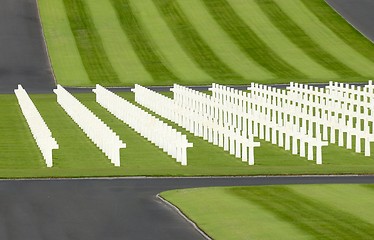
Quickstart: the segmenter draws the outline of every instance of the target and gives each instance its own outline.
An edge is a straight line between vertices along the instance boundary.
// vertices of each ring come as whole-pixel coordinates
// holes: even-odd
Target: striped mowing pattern
[[[341,81],[365,81],[374,76],[374,46],[341,18],[322,0],[193,0],[189,1],[177,0],[105,0],[101,1],[79,0],[38,0],[45,34],[52,63],[58,82],[65,85],[87,86],[99,83],[108,86],[131,85],[138,83],[145,85],[159,85],[175,83],[190,84],[209,84],[213,82],[238,84],[253,81],[265,83],[304,82],[324,82],[337,79]]]
[[[274,0],[283,11],[297,24],[307,33],[310,38],[320,45],[324,47],[325,50],[343,63],[364,76],[371,76],[374,70],[374,66],[373,62],[364,57],[347,44],[338,36],[321,22],[314,13],[309,10],[301,1],[294,1]]]
[[[236,45],[230,37],[219,25],[209,13],[205,7],[201,0],[191,0],[187,1],[181,0],[177,0],[181,9],[189,20],[193,27],[204,41],[206,42],[219,59],[234,71],[246,79],[270,79],[276,77],[252,59],[247,58],[246,54],[241,51],[240,47]]]
[[[275,53],[272,51],[271,46],[267,46],[254,32],[251,28],[251,26],[246,25],[244,21],[238,16],[226,0],[203,0],[212,15],[221,26],[235,41],[250,58],[253,58],[262,66],[272,72],[280,78],[287,78],[291,76],[297,78],[304,78],[306,76],[296,69],[291,66]]]
[[[113,68],[107,56],[102,43],[101,38],[96,29],[92,21],[90,12],[83,0],[64,0],[64,2],[71,29],[74,35],[75,41],[82,59],[83,64],[92,83],[108,83],[115,84],[119,82],[118,77]]]
[[[299,69],[310,78],[337,78],[338,76],[333,72],[323,67],[308,56],[303,50],[298,47],[272,23],[270,19],[263,13],[261,8],[256,4],[255,0],[227,0],[238,15],[246,24],[246,25],[253,26],[253,30],[260,39],[269,46],[271,46],[273,51],[280,56],[284,56],[286,61],[295,68]]]
[[[312,235],[317,239],[334,239],[338,236],[342,239],[368,239],[372,238],[374,231],[373,225],[363,220],[359,217],[332,206],[328,206],[324,204],[298,193],[287,187],[275,186],[277,187],[252,188],[238,188],[232,190],[234,194],[246,200],[254,203],[271,212],[282,220],[287,221],[298,220],[293,222],[296,227]]]
[[[278,29],[285,35],[296,45],[301,49],[309,56],[322,66],[335,72],[341,77],[353,77],[360,76],[359,74],[341,62],[322,48],[307,35],[296,23],[285,14],[273,0],[256,0],[256,2],[261,8],[265,14]]]
[[[205,232],[214,239],[259,239],[263,240],[272,239],[352,239],[371,239],[374,232],[373,223],[374,219],[372,199],[374,193],[372,185],[342,184],[308,185],[299,185],[266,186],[234,187],[207,188],[174,190],[161,193],[162,197],[170,201],[179,208]]]
[[[87,1],[86,3],[90,10],[92,15],[96,17],[92,19],[97,30],[101,37],[103,45],[108,57],[111,61],[113,67],[117,73],[121,82],[137,81],[140,82],[145,81],[147,82],[152,81],[152,77],[144,67],[137,55],[124,31],[123,31],[115,10],[110,1]]]
[[[209,75],[204,72],[196,63],[184,50],[175,37],[155,5],[152,0],[136,1],[137,0],[131,2],[138,19],[141,21],[145,31],[149,33],[150,38],[152,38],[156,46],[163,55],[168,65],[172,68],[175,73],[182,81],[185,80],[196,79],[197,81],[212,80]]]
[[[344,21],[333,9],[328,6],[325,1],[319,1],[301,0],[306,7],[327,27],[337,35],[341,39],[348,45],[364,56],[368,59],[374,62],[374,58],[373,43],[366,39],[362,38],[362,34],[347,24],[338,24],[342,21]]]
[[[181,10],[177,2],[172,0],[153,0],[159,9],[169,26],[172,30],[175,36],[184,48],[194,59],[200,66],[203,69],[208,73],[215,79],[224,81],[228,79],[240,79],[241,77],[233,71],[219,59],[217,57],[206,42],[202,39],[193,27],[185,15]]]
[[[140,22],[135,15],[130,4],[129,0],[111,0],[111,2],[116,11],[119,20],[123,29],[126,33],[129,39],[139,58],[145,67],[152,76],[155,81],[163,82],[168,80],[171,81],[177,81],[178,79],[174,74],[162,61],[162,57],[153,46],[154,45],[152,41],[144,30]]]

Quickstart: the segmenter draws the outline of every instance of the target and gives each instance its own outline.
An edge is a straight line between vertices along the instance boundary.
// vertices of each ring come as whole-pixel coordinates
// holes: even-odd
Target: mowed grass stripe
[[[210,76],[201,69],[196,63],[184,50],[180,45],[160,14],[157,8],[154,4],[152,0],[132,0],[131,5],[134,9],[134,11],[145,30],[153,40],[154,43],[165,58],[171,68],[182,81],[188,82],[191,84],[195,82],[213,81]]]
[[[265,79],[274,79],[275,76],[262,67],[255,61],[247,57],[238,46],[234,43],[229,35],[225,32],[208,12],[201,0],[191,0],[187,1],[183,0],[177,0],[178,3],[181,10],[188,19],[201,38],[208,44],[210,48],[215,54],[222,61],[231,69],[246,79],[250,79],[254,81],[262,81]],[[243,81],[230,81],[232,84],[236,83],[243,84]]]
[[[118,77],[111,64],[106,54],[100,37],[94,25],[88,8],[83,0],[63,0],[72,31],[74,35],[78,49],[82,59],[83,64],[92,83],[97,83],[114,84],[119,82]]]
[[[361,75],[344,64],[327,52],[316,43],[291,19],[285,14],[273,0],[255,0],[262,10],[275,26],[295,44],[314,60],[324,67],[333,71],[337,73],[341,77],[357,77],[361,76]]]
[[[91,83],[85,69],[74,38],[65,9],[64,4],[62,0],[38,0],[38,5],[44,34],[48,49],[48,53],[50,57],[53,71],[58,82],[63,85],[77,86],[90,85]]]
[[[300,0],[295,1],[293,0],[274,0],[283,11],[312,39],[329,53],[346,65],[362,75],[366,77],[373,76],[374,68],[374,63],[356,51],[350,46],[346,44],[343,40],[322,23]]]
[[[111,0],[112,5],[115,9],[123,30],[128,37],[134,49],[144,66],[147,70],[152,76],[155,81],[160,84],[165,83],[177,82],[178,78],[164,63],[163,57],[157,50],[151,40],[146,33],[143,26],[134,13],[129,1],[127,0]]]
[[[346,44],[350,46],[369,60],[374,62],[374,44],[349,24],[323,0],[316,0],[312,1],[308,0],[301,0],[306,7],[327,27],[343,40]]]
[[[307,187],[300,185],[295,185],[289,186],[293,191],[306,197],[312,200],[319,201],[331,207],[337,208],[343,211],[345,211],[374,225],[374,207],[373,203],[374,193],[374,185],[339,184],[329,184],[322,187],[319,185],[308,185]]]
[[[216,80],[226,81],[233,80],[244,80],[243,78],[231,69],[216,56],[209,46],[199,35],[180,8],[180,7],[176,1],[168,0],[154,0],[155,5],[156,5],[175,36],[181,45],[185,50],[196,62],[200,67]]]
[[[273,239],[282,240],[308,240],[313,238],[305,235],[305,233],[291,223],[284,221],[265,209],[259,207],[255,204],[251,204],[245,199],[236,195],[231,193],[230,188],[222,187],[208,187],[210,188],[182,189],[161,192],[161,196],[175,205],[189,218],[195,222],[199,227],[213,239],[230,240],[247,239],[254,240],[258,239],[263,240]]]
[[[286,186],[276,186],[270,187],[266,187],[248,188],[244,187],[240,188],[233,188],[231,192],[270,211],[285,221],[290,222],[304,231],[312,235],[317,239],[346,239],[371,239],[374,233],[374,225],[346,212],[324,204],[318,201],[314,201],[302,195],[296,193]]]
[[[269,46],[271,46],[272,50],[284,59],[291,65],[305,74],[311,79],[334,79],[338,78],[338,75],[320,65],[311,58],[301,49],[296,45],[274,25],[268,17],[262,11],[260,7],[256,4],[255,0],[227,0],[227,1],[239,17],[249,26],[251,26],[256,35],[260,38]]]
[[[253,59],[266,69],[273,73],[281,79],[294,78],[307,78],[304,74],[289,64],[280,57],[256,35],[254,31],[240,18],[226,0],[203,0],[210,13],[221,26],[251,59]]]
[[[103,46],[110,61],[119,78],[121,85],[131,85],[135,83],[143,83],[148,84],[153,82],[152,77],[144,67],[141,61],[140,61],[131,44],[121,27],[115,11],[110,1],[87,1],[86,3],[93,17],[93,22],[102,40]]]
[[[70,117],[57,102],[55,95],[47,94],[39,94],[35,95],[30,95],[44,120],[48,126],[59,145],[59,149],[53,151],[53,167],[51,170],[56,169],[80,169],[82,176],[86,176],[87,171],[97,168],[106,168],[111,169],[115,168],[110,162],[110,161],[104,154],[87,136],[80,128]]]
[[[43,157],[33,137],[26,121],[19,106],[15,95],[1,94],[0,99],[1,106],[0,109],[0,131],[1,135],[0,140],[0,169],[16,169],[29,168],[33,169],[40,168],[47,168],[44,164]]]

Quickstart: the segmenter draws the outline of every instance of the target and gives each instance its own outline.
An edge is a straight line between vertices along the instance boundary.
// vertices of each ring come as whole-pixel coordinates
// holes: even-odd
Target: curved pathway
[[[50,92],[55,85],[53,76],[46,51],[37,8],[36,0],[2,0],[0,10],[0,93],[12,93],[18,84],[22,84],[29,92],[39,93]]]
[[[374,18],[374,13],[373,15],[374,7],[374,0],[324,0],[332,7],[352,25],[370,40],[374,43],[374,24],[373,26]]]
[[[27,239],[31,240],[50,239],[58,240],[73,239],[85,240],[120,239],[162,240],[189,239],[193,240],[204,239],[198,232],[171,208],[163,203],[155,196],[160,192],[171,189],[213,186],[236,186],[282,184],[340,183],[374,183],[374,176],[366,176],[356,177],[352,176],[338,177],[326,176],[312,177],[256,177],[200,178],[143,178],[60,180],[22,180],[18,181],[10,180],[0,181],[1,196],[0,201],[0,239]]]

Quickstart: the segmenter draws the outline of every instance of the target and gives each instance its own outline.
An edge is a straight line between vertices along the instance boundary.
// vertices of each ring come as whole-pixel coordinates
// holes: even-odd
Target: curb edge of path
[[[190,219],[176,206],[162,197],[161,198],[160,194],[157,194],[156,197],[158,199],[167,206],[171,208],[171,209],[175,211],[185,220],[190,224],[191,224],[194,229],[202,235],[205,239],[210,240],[214,240],[206,234],[202,229],[200,229],[196,223]]]

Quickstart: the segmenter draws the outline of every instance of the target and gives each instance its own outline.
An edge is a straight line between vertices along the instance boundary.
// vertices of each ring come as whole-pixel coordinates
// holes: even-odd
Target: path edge
[[[171,209],[175,211],[185,220],[190,224],[191,224],[194,229],[202,235],[205,239],[209,240],[213,240],[211,237],[200,228],[198,226],[195,222],[190,219],[176,206],[162,197],[161,198],[160,194],[157,194],[156,197],[158,199],[167,206],[171,208]]]
[[[57,80],[54,69],[52,64],[52,60],[50,55],[46,38],[43,25],[42,18],[40,13],[39,0],[34,0],[36,4],[36,8],[39,22],[40,28],[40,33],[43,40],[44,50],[48,60],[48,64],[51,71],[52,76],[54,81],[55,86],[57,86]]]
[[[370,42],[374,44],[374,39],[372,39],[367,36],[362,32],[355,26],[346,18],[345,18],[343,14],[342,14],[329,3],[328,0],[324,0],[325,3],[334,11],[342,18],[352,27],[364,37],[370,41]]]

